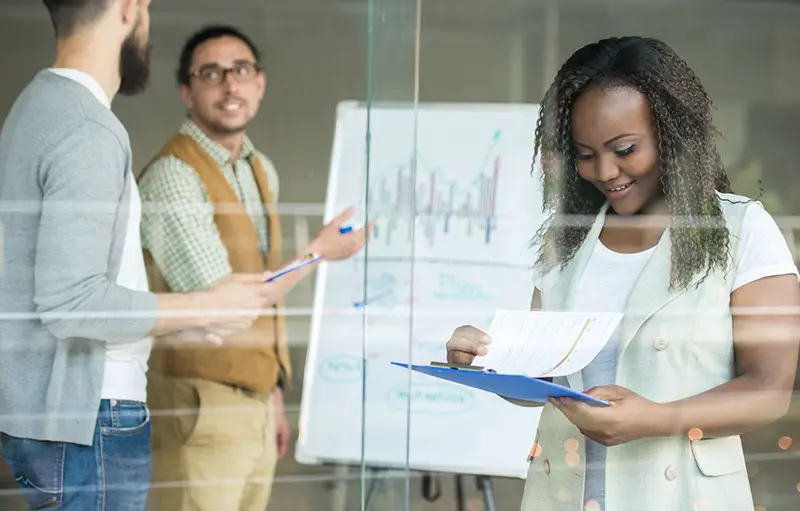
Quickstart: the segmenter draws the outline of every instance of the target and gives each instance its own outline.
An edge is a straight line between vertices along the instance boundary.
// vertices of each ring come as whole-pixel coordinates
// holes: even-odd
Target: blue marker
[[[339,230],[341,235],[342,234],[347,234],[351,232],[352,232],[353,228],[352,226],[347,226],[345,227],[341,227]]]

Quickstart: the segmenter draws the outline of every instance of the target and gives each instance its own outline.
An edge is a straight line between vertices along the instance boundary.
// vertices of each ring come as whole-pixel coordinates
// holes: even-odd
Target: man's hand
[[[234,274],[220,281],[201,294],[199,312],[208,319],[203,326],[205,341],[214,344],[221,344],[225,337],[250,328],[254,322],[272,303],[269,294],[269,287],[264,282],[270,276],[270,272],[255,274]],[[190,334],[197,337],[196,333]]]
[[[457,364],[470,365],[476,356],[482,356],[487,354],[487,347],[491,341],[490,336],[484,332],[470,325],[457,327],[446,344],[448,363]]]
[[[275,409],[276,433],[276,438],[278,458],[282,459],[288,454],[291,437],[291,429],[286,416],[283,399],[283,391],[279,388],[275,390],[273,397]]]
[[[365,244],[367,236],[374,226],[372,222],[365,228],[356,229],[343,235],[340,231],[346,221],[354,215],[356,209],[352,207],[346,210],[323,227],[317,236],[311,243],[308,248],[308,252],[320,254],[327,260],[341,260],[349,258],[361,250]]]
[[[610,403],[609,407],[595,406],[579,401],[566,398],[561,399],[551,398],[550,403],[557,408],[587,437],[605,446],[612,446],[626,443],[638,439],[659,436],[659,430],[668,418],[664,417],[663,406],[647,399],[624,387],[613,385],[593,388],[585,393],[591,396]]]

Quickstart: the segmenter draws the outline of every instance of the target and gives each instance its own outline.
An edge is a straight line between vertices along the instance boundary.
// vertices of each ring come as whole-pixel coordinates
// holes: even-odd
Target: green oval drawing
[[[390,391],[387,395],[387,402],[391,407],[404,412],[409,409],[409,396],[410,398],[410,412],[416,414],[453,415],[463,414],[472,409],[475,403],[475,396],[471,391],[455,388],[448,386],[432,384],[412,384],[410,390],[406,386]]]
[[[349,355],[333,355],[321,361],[318,366],[318,372],[320,377],[325,380],[333,382],[348,382],[360,380],[362,378],[364,366],[364,360],[360,357]]]
[[[439,289],[433,294],[436,298],[444,300],[471,301],[491,301],[491,296],[483,291],[481,287],[477,285],[461,279],[457,275],[446,273],[442,273],[439,277]]]

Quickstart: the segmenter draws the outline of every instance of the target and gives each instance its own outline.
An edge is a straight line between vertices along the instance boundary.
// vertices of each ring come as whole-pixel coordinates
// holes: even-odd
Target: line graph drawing
[[[435,301],[446,302],[491,302],[494,293],[486,290],[484,284],[478,279],[472,278],[457,271],[442,271],[431,280],[423,282],[417,282],[414,291],[415,296],[411,297],[412,283],[408,277],[404,279],[389,271],[382,271],[369,278],[365,293],[362,286],[356,286],[352,287],[351,303],[347,306],[359,309],[369,306],[373,308],[392,309],[398,306],[416,303],[423,303],[429,306]],[[358,276],[364,269],[357,268],[353,282],[363,282],[363,277]]]
[[[354,288],[357,295],[352,303],[352,307],[359,309],[369,306],[380,307],[386,309],[390,309],[401,304],[406,304],[416,302],[410,295],[411,284],[409,280],[400,281],[394,274],[387,272],[382,272],[376,277],[371,277],[367,286],[366,298],[362,289]]]
[[[402,222],[407,228],[406,240],[413,243],[411,222],[422,220],[421,231],[430,247],[435,244],[439,235],[447,235],[460,227],[468,237],[478,236],[488,245],[497,226],[496,214],[498,184],[502,170],[502,159],[498,152],[498,146],[502,137],[502,130],[496,130],[475,172],[467,179],[448,179],[444,168],[429,163],[422,154],[416,154],[417,176],[416,183],[412,172],[413,158],[389,167],[383,172],[379,172],[374,185],[370,187],[367,199],[372,218],[376,220],[381,229],[373,232],[373,239],[384,238],[387,245],[392,243]]]

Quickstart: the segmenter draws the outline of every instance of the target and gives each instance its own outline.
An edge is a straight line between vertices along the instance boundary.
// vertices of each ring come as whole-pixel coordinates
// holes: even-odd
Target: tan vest
[[[286,325],[282,301],[274,304],[274,313],[259,317],[250,329],[227,337],[224,345],[219,347],[189,343],[168,336],[159,340],[153,350],[150,365],[153,370],[175,377],[194,377],[239,386],[260,393],[268,393],[276,386],[282,371],[285,385],[291,385],[291,368],[287,343]],[[256,155],[249,160],[266,210],[269,234],[269,253],[265,262],[261,249],[257,231],[243,204],[229,184],[219,166],[201,146],[189,136],[178,134],[170,139],[156,157],[175,156],[193,168],[204,184],[209,198],[215,209],[214,221],[227,251],[230,265],[234,273],[257,273],[278,268],[282,261],[282,239],[279,220],[269,188],[267,175]],[[171,292],[149,251],[144,252],[151,290],[156,293]]]

